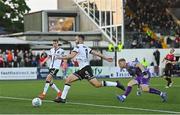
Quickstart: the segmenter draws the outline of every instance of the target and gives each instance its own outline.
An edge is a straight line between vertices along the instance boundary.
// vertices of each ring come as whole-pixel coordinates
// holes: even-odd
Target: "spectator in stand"
[[[44,49],[41,54],[41,58],[42,56],[43,55],[46,59],[47,56],[47,54]]]
[[[35,56],[32,57],[31,66],[33,67],[37,67],[38,65],[38,63]]]
[[[146,69],[149,65],[149,62],[144,58],[143,59],[141,62],[141,63]]]
[[[79,67],[79,64],[76,58],[75,60],[74,58],[73,63],[74,67]]]
[[[160,53],[158,49],[153,53],[157,66],[159,66],[160,62]]]
[[[64,78],[62,79],[65,79],[67,75],[67,73],[68,65],[67,60],[63,60],[61,65],[62,69],[63,76]]]
[[[73,67],[73,63],[71,59],[69,59],[67,60],[68,66],[69,67]]]
[[[13,56],[11,51],[9,49],[7,52],[7,59],[8,67],[12,67]]]
[[[39,60],[40,62],[40,53],[37,53],[36,58],[37,63],[38,61],[37,65],[38,64],[37,66],[39,67],[40,65]]]
[[[169,35],[167,38],[167,43],[168,47],[171,47],[172,41],[172,40]]]
[[[31,62],[29,57],[26,57],[24,60],[24,66],[27,67],[31,67]]]
[[[180,48],[180,38],[177,34],[176,37],[174,41],[174,48]]]
[[[3,58],[1,53],[0,56],[0,67],[3,67],[4,65],[4,63]]]
[[[12,67],[18,67],[17,56],[14,56],[14,58],[13,62]]]
[[[41,65],[42,61],[43,63],[46,58],[47,57],[45,53],[42,53],[40,58],[39,61],[39,62]],[[46,67],[46,62],[42,64],[41,67]]]

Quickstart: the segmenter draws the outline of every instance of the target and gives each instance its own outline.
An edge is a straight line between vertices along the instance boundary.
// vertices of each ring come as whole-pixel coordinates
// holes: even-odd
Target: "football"
[[[32,105],[35,107],[40,107],[42,104],[42,100],[39,98],[34,98],[32,101]]]

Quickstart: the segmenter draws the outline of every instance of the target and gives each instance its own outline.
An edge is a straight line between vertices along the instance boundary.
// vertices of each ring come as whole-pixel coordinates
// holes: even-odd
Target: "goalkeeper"
[[[159,95],[162,99],[163,102],[167,101],[167,94],[164,92],[162,92],[156,89],[150,87],[149,84],[150,76],[150,72],[144,68],[142,64],[139,63],[134,61],[132,62],[126,63],[126,60],[123,58],[122,58],[118,60],[119,67],[123,69],[124,68],[126,68],[130,75],[134,77],[135,77],[135,78],[128,82],[128,85],[126,89],[124,94],[122,95],[118,95],[117,98],[119,101],[124,102],[127,97],[130,93],[132,89],[132,86],[137,85],[141,88],[142,91],[147,92],[153,94]]]

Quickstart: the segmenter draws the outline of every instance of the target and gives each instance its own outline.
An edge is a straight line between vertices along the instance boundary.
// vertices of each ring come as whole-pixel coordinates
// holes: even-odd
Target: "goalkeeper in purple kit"
[[[164,92],[162,92],[156,89],[150,87],[149,84],[150,76],[150,72],[146,69],[145,69],[143,65],[137,62],[134,62],[126,63],[126,60],[123,58],[119,59],[118,62],[119,66],[121,69],[126,68],[130,75],[134,77],[134,79],[130,80],[128,83],[128,85],[123,95],[118,95],[117,98],[119,101],[124,102],[127,97],[130,93],[132,89],[132,88],[134,85],[138,85],[142,91],[147,92],[153,94],[159,95],[162,99],[162,102],[166,102],[167,100],[167,94]]]

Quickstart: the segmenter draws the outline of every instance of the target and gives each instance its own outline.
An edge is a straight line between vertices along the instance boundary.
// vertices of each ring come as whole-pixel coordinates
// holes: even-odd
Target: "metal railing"
[[[100,29],[103,34],[109,41],[115,45],[120,41],[124,44],[124,27],[123,4],[123,0],[73,0],[79,8],[82,12],[83,11],[86,16]]]

